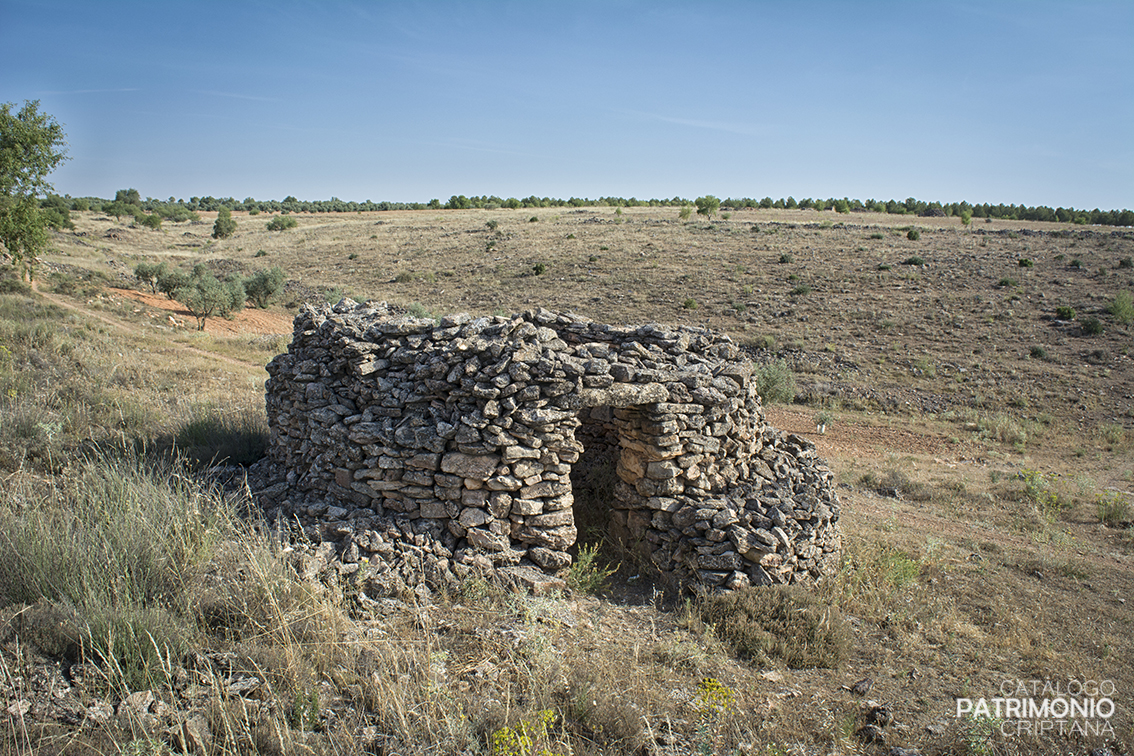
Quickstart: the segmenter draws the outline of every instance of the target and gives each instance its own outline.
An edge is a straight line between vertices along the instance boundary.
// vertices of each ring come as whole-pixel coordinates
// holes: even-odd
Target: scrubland
[[[608,208],[295,215],[296,227],[269,232],[269,217],[238,214],[232,238],[211,240],[212,217],[148,230],[93,213],[75,213],[76,231],[56,234],[33,291],[9,275],[0,283],[0,750],[9,753],[632,753],[873,754],[898,746],[926,754],[1130,753],[1134,692],[1134,530],[1134,365],[1131,360],[1134,232],[1002,219],[991,223],[804,210],[749,210],[714,219],[680,220],[676,209]],[[735,601],[673,594],[653,584],[648,568],[596,538],[586,542],[566,593],[530,597],[477,581],[423,603],[407,597],[360,601],[350,581],[305,576],[303,555],[316,549],[261,521],[241,475],[264,454],[263,366],[288,343],[291,315],[302,301],[343,297],[386,300],[419,315],[510,313],[543,305],[614,323],[702,324],[730,334],[762,368],[770,422],[813,439],[839,479],[846,555],[839,576],[813,592],[757,590]],[[197,330],[175,303],[139,291],[131,273],[139,261],[188,266],[203,262],[219,275],[279,265],[289,279],[276,303]],[[1018,682],[1110,682],[1115,714],[1036,734],[1009,717],[957,716],[957,699],[993,699]],[[890,714],[882,746],[861,730],[880,707]]]

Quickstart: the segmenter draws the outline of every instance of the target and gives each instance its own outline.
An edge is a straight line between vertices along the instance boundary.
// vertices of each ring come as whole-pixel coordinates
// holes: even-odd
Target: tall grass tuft
[[[55,615],[70,618],[64,622],[44,623],[30,630],[45,646],[70,647],[76,639],[83,655],[97,661],[125,687],[137,691],[160,680],[164,659],[184,653],[193,631],[189,618],[190,589],[221,534],[234,528],[231,508],[221,495],[193,484],[176,463],[149,464],[138,456],[95,453],[77,462],[69,478],[45,491],[21,479],[8,484],[0,514],[0,605],[25,604],[53,607]]]
[[[265,456],[269,435],[266,416],[259,408],[210,406],[201,409],[175,432],[174,441],[177,451],[196,465],[205,465],[226,462],[245,466],[253,463]]]
[[[837,667],[848,657],[851,646],[851,634],[838,608],[825,605],[814,595],[804,590],[789,586],[767,586],[703,598],[698,609],[702,620],[713,627],[717,636],[732,648],[737,655],[763,665],[777,659],[792,668]]]

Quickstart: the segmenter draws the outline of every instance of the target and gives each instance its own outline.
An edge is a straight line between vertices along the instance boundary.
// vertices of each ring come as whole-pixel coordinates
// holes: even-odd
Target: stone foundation
[[[335,306],[305,306],[297,316],[290,349],[268,364],[267,407],[271,430],[270,459],[286,473],[286,489],[308,500],[304,514],[318,516],[345,556],[369,560],[413,582],[452,583],[478,571],[525,566],[560,575],[570,566],[580,524],[612,536],[653,564],[668,583],[687,588],[733,589],[754,584],[812,582],[836,570],[840,551],[839,506],[831,475],[808,440],[776,431],[765,423],[749,362],[727,338],[703,329],[613,326],[541,309],[509,317],[446,316],[439,321],[392,315],[383,304],[343,302]]]

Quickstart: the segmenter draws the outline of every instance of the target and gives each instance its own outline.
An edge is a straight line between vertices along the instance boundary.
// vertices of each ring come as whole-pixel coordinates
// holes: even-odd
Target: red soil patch
[[[212,316],[205,321],[205,333],[221,335],[246,334],[286,334],[292,331],[292,317],[264,310],[248,308],[236,314],[232,320]],[[164,295],[157,295],[136,290],[108,288],[107,293],[138,302],[149,308],[163,311],[163,324],[192,330],[196,328],[196,318],[179,303],[169,299]]]

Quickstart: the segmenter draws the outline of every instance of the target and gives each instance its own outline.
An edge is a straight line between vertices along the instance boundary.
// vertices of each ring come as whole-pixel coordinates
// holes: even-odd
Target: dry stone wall
[[[270,459],[287,475],[274,494],[297,514],[320,518],[322,532],[347,563],[363,561],[398,587],[459,581],[473,572],[526,567],[560,575],[569,567],[580,526],[604,531],[653,564],[665,579],[678,586],[732,589],[754,584],[813,582],[836,569],[840,550],[839,507],[831,475],[808,440],[776,431],[765,423],[750,364],[730,340],[703,329],[604,325],[578,316],[539,309],[508,317],[447,316],[437,321],[392,314],[383,304],[344,301],[335,306],[305,306],[297,316],[290,349],[268,364],[267,407],[271,430]]]

